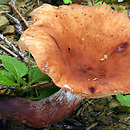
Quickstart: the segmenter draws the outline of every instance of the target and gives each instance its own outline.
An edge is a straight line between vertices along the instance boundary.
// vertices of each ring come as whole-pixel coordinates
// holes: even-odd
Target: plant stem
[[[28,56],[28,73],[30,71],[31,63],[31,53],[29,51]]]

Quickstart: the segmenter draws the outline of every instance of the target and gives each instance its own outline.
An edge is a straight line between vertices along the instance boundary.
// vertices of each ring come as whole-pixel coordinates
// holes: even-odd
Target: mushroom
[[[37,65],[43,74],[47,74],[51,77],[53,81],[57,86],[61,88],[60,90],[51,96],[41,100],[42,101],[32,101],[28,99],[16,97],[17,98],[0,98],[0,115],[8,119],[14,119],[22,122],[34,127],[39,128],[55,123],[61,120],[76,108],[79,103],[85,98],[99,98],[108,96],[120,93],[126,94],[130,93],[130,23],[130,19],[124,14],[119,14],[115,12],[110,7],[103,5],[99,5],[91,7],[82,5],[65,5],[61,6],[57,9],[50,5],[46,4],[38,8],[33,11],[32,19],[33,23],[22,35],[19,41],[19,45],[22,50],[29,50],[33,56],[35,60]]]

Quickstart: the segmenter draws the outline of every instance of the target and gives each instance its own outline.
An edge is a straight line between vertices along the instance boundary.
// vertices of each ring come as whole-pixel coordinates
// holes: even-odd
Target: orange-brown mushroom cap
[[[110,7],[103,5],[99,5],[91,7],[82,5],[71,5],[67,6],[65,5],[61,6],[57,9],[52,6],[47,4],[40,7],[34,10],[32,17],[33,23],[22,35],[19,42],[20,47],[24,50],[28,48],[34,57],[39,68],[43,73],[47,73],[53,80],[56,85],[60,87],[77,93],[81,93],[90,98],[101,97],[119,93],[130,93],[130,19],[124,14],[119,14],[115,12]]]

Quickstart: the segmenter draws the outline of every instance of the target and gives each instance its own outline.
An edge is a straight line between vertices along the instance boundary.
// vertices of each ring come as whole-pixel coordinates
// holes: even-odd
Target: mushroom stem
[[[9,97],[1,97],[0,100],[0,116],[1,116],[7,119],[11,119],[16,120],[29,125],[30,126],[37,128],[41,128],[52,124],[57,122],[61,120],[74,110],[82,100],[84,97],[80,95],[76,94],[72,94],[71,92],[61,89],[59,91],[49,97],[46,98],[39,101],[33,101],[28,99],[16,97],[17,98]]]

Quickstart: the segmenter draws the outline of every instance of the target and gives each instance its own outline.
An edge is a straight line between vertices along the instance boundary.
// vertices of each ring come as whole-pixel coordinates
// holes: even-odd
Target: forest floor
[[[74,111],[63,120],[62,121],[45,128],[39,129],[40,130],[62,130],[66,129],[81,130],[129,130],[130,128],[130,108],[125,106],[124,106],[117,101],[116,96],[110,96],[106,98],[96,99],[84,99],[75,111]],[[15,21],[15,17],[19,20],[21,25],[22,25],[22,30],[24,30],[27,28],[24,22],[21,21],[17,14],[6,2],[10,1],[9,0],[5,0],[5,1],[0,0],[0,20],[1,18],[0,25],[0,33],[4,35],[7,39],[7,40],[11,42],[18,48],[17,44],[19,39],[22,32],[23,31],[20,31],[21,28],[16,28],[17,21]],[[48,0],[16,0],[15,2],[15,6],[20,12],[29,24],[31,24],[31,14],[33,10],[46,2],[51,2],[49,3],[55,6],[58,6],[63,4],[63,2],[59,0],[55,1]],[[8,120],[0,119],[0,129],[7,130],[35,130],[35,129],[23,124],[16,121],[12,121]],[[130,2],[124,2],[122,3],[113,3],[113,8],[115,11],[125,13],[126,15],[130,15],[129,14],[128,8],[130,11]],[[8,55],[14,57],[15,57],[15,50],[13,50],[8,46],[7,46],[3,40],[0,40],[0,44],[1,45],[7,48],[7,50],[3,48],[0,45],[0,51],[0,55]],[[27,64],[28,60],[28,55],[26,52],[25,56],[25,60],[21,59],[19,55],[17,53],[17,58],[26,64]],[[0,94],[4,94],[9,95],[10,91],[0,89]],[[82,0],[82,1],[78,0],[78,2],[74,1],[74,3],[83,4],[87,4],[87,2]],[[32,59],[32,65],[36,64],[35,63]],[[12,53],[8,52],[9,49]],[[1,84],[0,88],[2,88]],[[15,29],[20,29],[18,30]]]

